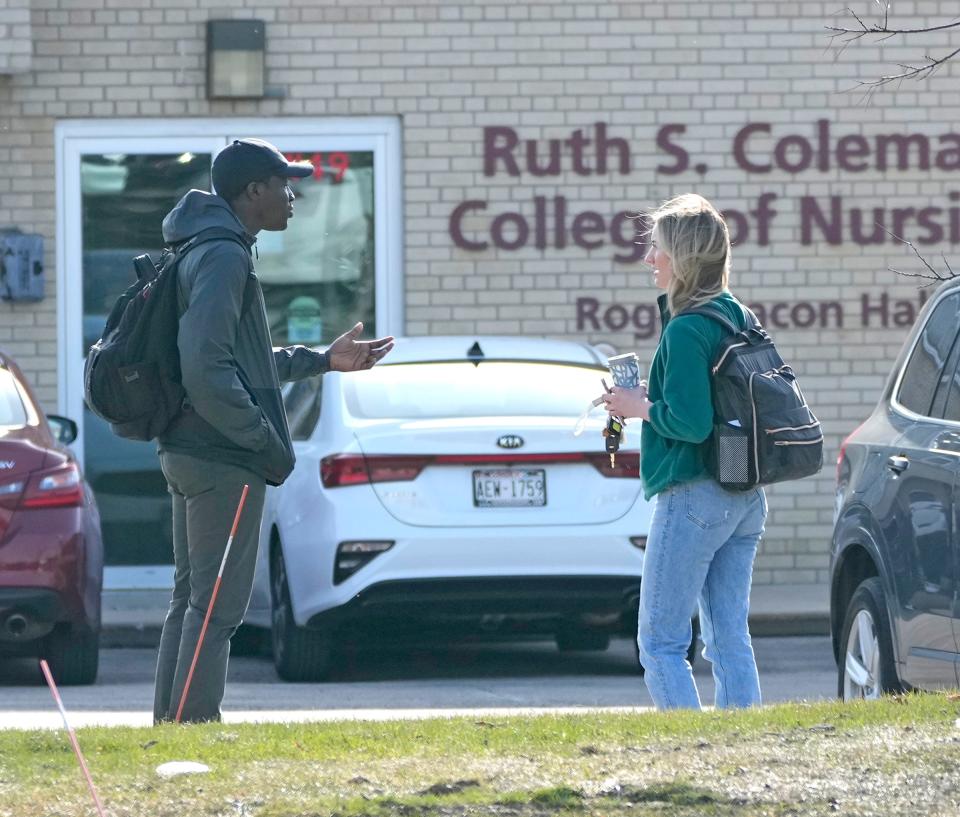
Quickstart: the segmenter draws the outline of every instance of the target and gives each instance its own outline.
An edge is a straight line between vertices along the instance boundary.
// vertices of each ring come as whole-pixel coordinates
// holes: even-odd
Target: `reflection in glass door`
[[[212,154],[180,151],[169,153],[85,153],[80,156],[83,303],[81,352],[97,341],[116,298],[135,280],[131,258],[146,251],[156,260],[162,248],[161,220],[190,188],[209,190]],[[172,564],[171,505],[164,478],[159,470],[155,444],[117,438],[103,421],[84,408],[83,420],[84,434],[83,443],[86,474],[97,497],[108,565]]]
[[[258,258],[256,266],[264,291],[273,343],[278,346],[293,344],[315,345],[329,342],[359,321],[364,321],[366,336],[376,336],[375,277],[374,155],[372,151],[286,151],[291,161],[310,160],[316,169],[311,178],[290,180],[295,195],[294,216],[284,232],[261,232],[257,241]]]

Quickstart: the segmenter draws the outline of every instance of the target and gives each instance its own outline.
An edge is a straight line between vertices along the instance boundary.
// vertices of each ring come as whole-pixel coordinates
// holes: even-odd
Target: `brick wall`
[[[0,75],[20,73],[29,70],[31,65],[32,41],[30,0],[5,0],[0,6]]]
[[[833,49],[824,26],[838,20],[830,3],[545,0],[522,3],[381,0],[236,2],[189,0],[32,0],[32,70],[0,78],[0,223],[45,234],[51,272],[55,255],[54,123],[72,117],[397,115],[403,118],[406,330],[410,334],[491,332],[537,334],[605,341],[649,359],[655,344],[644,323],[654,293],[641,263],[617,264],[612,256],[632,251],[615,243],[610,224],[617,213],[647,208],[674,194],[694,190],[746,216],[749,232],[735,247],[732,288],[746,300],[761,305],[784,353],[795,365],[828,434],[827,465],[821,477],[769,490],[772,513],[756,575],[757,583],[824,582],[832,511],[832,463],[841,440],[872,407],[912,317],[909,303],[917,300],[916,282],[895,275],[888,266],[919,270],[919,261],[885,234],[866,244],[877,216],[893,229],[893,208],[960,207],[950,196],[960,178],[949,155],[934,159],[960,115],[956,64],[932,78],[876,93],[867,103],[855,85],[948,46],[947,34],[928,36],[914,48],[894,40]],[[267,20],[268,86],[283,97],[251,102],[210,102],[204,96],[204,22],[211,17],[255,17]],[[505,160],[484,176],[484,127],[510,128],[520,140],[537,140],[536,159],[546,167],[550,139],[569,140],[576,129],[593,139],[597,122],[629,146],[630,173],[620,173],[618,148],[608,151],[606,172],[600,174],[592,147],[582,153],[589,173],[576,172],[571,146],[563,144],[559,174],[533,175],[517,147],[520,175],[510,175]],[[48,299],[37,305],[0,305],[0,342],[18,356],[49,406],[56,404],[55,294],[51,280]],[[487,209],[467,212],[461,226],[468,242],[489,241],[493,219],[510,211],[502,243],[518,243],[518,221],[535,222],[538,196],[552,220],[558,195],[567,200],[568,230],[563,248],[531,226],[525,246],[477,251],[456,247],[450,233],[450,214],[464,201],[485,200]],[[923,170],[913,154],[904,167],[879,168],[877,135],[926,134],[933,151],[932,167]],[[954,19],[954,3],[895,2],[893,19],[915,26]],[[947,235],[920,247],[933,261],[956,250]],[[823,119],[829,129],[830,168],[822,170],[817,147]],[[751,132],[738,160],[735,138],[750,123],[769,123],[771,132]],[[938,237],[909,214],[901,226],[906,236]],[[573,242],[570,223],[587,210],[601,218],[582,221],[582,247]],[[757,218],[748,215],[770,193],[765,241]],[[830,239],[831,196],[838,196],[843,225]],[[578,318],[578,299],[595,299],[596,309]],[[689,168],[673,174],[680,147],[689,155]],[[852,6],[867,19],[876,5],[862,0]],[[0,29],[24,6],[0,12]],[[862,219],[862,240],[853,237],[853,218]],[[885,327],[879,307],[884,292],[889,300]],[[949,227],[951,213],[926,216]]]

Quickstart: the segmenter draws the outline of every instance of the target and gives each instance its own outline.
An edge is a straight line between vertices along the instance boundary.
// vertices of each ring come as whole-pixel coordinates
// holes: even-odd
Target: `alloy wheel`
[[[856,617],[850,629],[845,653],[844,674],[844,700],[877,699],[881,696],[880,671],[880,648],[876,625],[869,611],[862,609],[857,612]]]

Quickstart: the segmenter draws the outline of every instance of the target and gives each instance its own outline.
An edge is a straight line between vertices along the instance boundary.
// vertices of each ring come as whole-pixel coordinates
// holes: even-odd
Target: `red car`
[[[0,655],[33,655],[45,658],[59,684],[91,684],[97,676],[100,626],[103,555],[99,515],[93,494],[68,446],[77,436],[77,425],[67,418],[44,414],[19,368],[9,356],[0,350]]]

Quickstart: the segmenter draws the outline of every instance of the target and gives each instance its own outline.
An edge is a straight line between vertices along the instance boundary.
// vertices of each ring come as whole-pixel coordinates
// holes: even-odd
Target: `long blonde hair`
[[[699,306],[715,297],[728,287],[730,266],[730,241],[728,228],[718,210],[699,194],[686,193],[669,200],[648,215],[651,225],[650,234],[660,247],[671,258],[673,274],[667,289],[667,301],[670,313],[674,315],[686,308]]]

